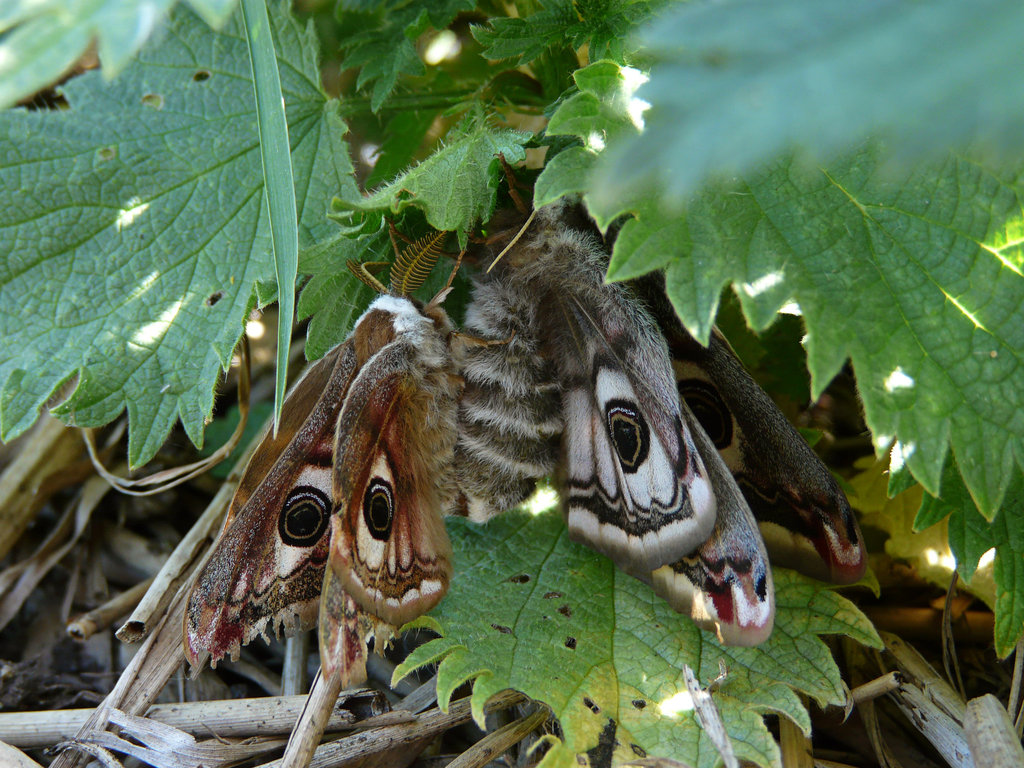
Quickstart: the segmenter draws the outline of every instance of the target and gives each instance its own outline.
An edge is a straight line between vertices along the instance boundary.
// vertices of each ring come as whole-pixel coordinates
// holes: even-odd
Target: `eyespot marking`
[[[279,515],[278,526],[279,535],[285,544],[298,547],[310,547],[315,545],[323,535],[328,523],[330,506],[329,500],[323,492],[313,486],[297,486],[288,496]]]
[[[634,404],[625,400],[609,400],[605,407],[606,422],[609,435],[619,457],[623,470],[628,473],[635,473],[646,459],[650,448],[649,429],[644,418]]]
[[[364,495],[363,506],[363,517],[367,528],[373,538],[385,542],[390,537],[394,515],[394,496],[391,484],[379,477],[375,477],[370,482]]]
[[[733,441],[733,426],[732,415],[716,388],[708,382],[698,379],[685,379],[678,382],[677,388],[703,429],[711,439],[717,449],[721,450],[729,446]]]

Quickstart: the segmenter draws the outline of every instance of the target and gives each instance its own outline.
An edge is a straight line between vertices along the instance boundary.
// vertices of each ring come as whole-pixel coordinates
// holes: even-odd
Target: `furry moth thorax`
[[[488,339],[508,339],[507,343],[468,348],[463,373],[467,384],[460,405],[460,434],[456,465],[469,516],[483,519],[520,502],[532,489],[535,480],[558,470],[569,534],[605,553],[631,571],[648,572],[694,551],[711,532],[716,508],[705,468],[681,416],[669,354],[657,326],[628,286],[603,283],[608,258],[597,233],[575,204],[559,203],[538,210],[529,228],[490,272],[477,280],[465,324],[470,333]]]

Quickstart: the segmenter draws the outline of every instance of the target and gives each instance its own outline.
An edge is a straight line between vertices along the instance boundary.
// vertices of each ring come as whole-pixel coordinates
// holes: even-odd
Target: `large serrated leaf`
[[[706,768],[713,766],[718,756],[687,706],[682,667],[688,663],[705,685],[719,676],[721,660],[728,672],[713,694],[739,756],[765,766],[779,765],[778,751],[762,720],[763,713],[781,713],[809,731],[809,719],[795,692],[806,694],[822,704],[843,702],[844,694],[838,670],[819,634],[843,633],[876,647],[880,642],[867,620],[851,603],[820,584],[786,571],[775,571],[777,617],[772,638],[759,648],[725,648],[686,618],[674,612],[645,585],[618,571],[609,560],[570,541],[560,515],[509,513],[482,527],[461,519],[448,521],[457,561],[449,595],[431,615],[431,622],[444,636],[418,648],[395,674],[400,675],[421,664],[442,659],[438,674],[438,697],[445,706],[456,686],[474,677],[473,710],[479,720],[487,698],[510,687],[546,703],[560,721],[566,743],[547,758],[555,764],[565,756],[594,749],[610,730],[623,751],[617,758],[664,754]]]
[[[214,32],[192,13],[179,8],[160,42],[150,46],[111,84],[92,72],[66,84],[69,110],[58,112],[9,111],[0,115],[0,249],[9,255],[0,270],[0,383],[0,431],[6,440],[26,429],[55,388],[78,374],[78,387],[58,411],[65,419],[87,427],[105,424],[129,408],[129,460],[136,466],[152,457],[178,416],[192,440],[200,445],[220,371],[226,366],[252,304],[253,284],[273,281],[249,55],[237,16],[222,32]],[[320,92],[315,41],[309,32],[279,9],[272,21],[286,102],[300,211],[300,243],[309,245],[331,230],[324,216],[330,195],[353,186],[340,117]]]
[[[359,214],[374,213],[374,229],[381,214],[397,214],[411,206],[421,209],[430,225],[440,231],[457,232],[461,245],[465,245],[470,229],[493,211],[500,172],[499,153],[510,164],[516,164],[526,158],[523,147],[530,138],[529,134],[514,130],[490,128],[480,121],[465,130],[451,134],[445,144],[424,161],[367,197],[356,194],[335,199],[333,205],[337,218],[347,222]]]
[[[18,0],[6,0],[0,11],[0,35],[7,32],[0,40],[0,108],[8,107],[53,83],[86,52],[91,41],[97,40],[97,52],[105,75],[110,79],[120,72],[153,32],[157,30],[165,14],[177,0]],[[191,0],[191,4],[211,25],[219,25],[225,21],[238,0]]]
[[[868,424],[880,449],[898,438],[903,460],[927,489],[934,493],[950,442],[966,482],[979,506],[989,516],[999,507],[1007,483],[1018,470],[1015,456],[1024,458],[1024,277],[1007,247],[1019,225],[1023,185],[1013,169],[988,167],[961,157],[896,178],[879,170],[874,151],[869,146],[827,169],[811,169],[783,161],[739,184],[702,195],[687,207],[688,250],[668,267],[667,288],[684,322],[702,336],[708,332],[722,286],[731,281],[736,286],[747,317],[755,327],[765,327],[784,304],[795,303],[804,316],[814,395],[820,393],[848,356],[853,362]]]
[[[584,198],[602,227],[628,212],[632,217],[619,231],[608,276],[623,280],[667,265],[667,290],[684,324],[702,340],[709,334],[724,285],[734,283],[750,325],[764,329],[786,304],[804,315],[814,395],[819,394],[849,356],[854,364],[869,426],[880,449],[896,438],[905,464],[930,492],[936,493],[948,446],[952,445],[969,490],[983,513],[991,516],[1024,455],[1024,280],[1019,236],[1024,188],[1019,167],[987,165],[964,156],[921,165],[899,176],[881,166],[877,144],[868,144],[825,169],[786,158],[729,185],[713,186],[690,198],[681,213],[667,209],[658,191],[628,193],[591,175]],[[604,61],[576,74],[581,94],[561,104],[551,123],[568,126],[586,142],[590,136],[628,137],[637,131],[627,127],[632,89],[627,77],[614,78],[615,65]],[[578,185],[588,157],[599,158],[594,147],[572,150],[573,163],[554,161],[537,182],[548,196]],[[602,75],[587,80],[580,77],[590,71]]]
[[[637,94],[651,104],[645,134],[610,151],[602,178],[607,183],[631,187],[652,184],[677,199],[697,189],[710,174],[743,173],[795,146],[806,148],[822,163],[869,135],[884,135],[901,158],[943,156],[951,144],[964,146],[971,141],[1016,157],[1024,121],[1019,106],[1024,98],[1024,86],[1014,74],[1024,68],[1024,6],[1014,0],[908,2],[904,0],[865,0],[853,4],[842,0],[730,0],[712,3],[681,3],[648,27],[639,40],[654,61],[649,82]]]
[[[649,0],[603,0],[599,2],[571,2],[559,0],[543,3],[543,8],[522,17],[492,18],[489,26],[473,27],[473,35],[484,48],[484,53],[489,59],[514,60],[517,67],[532,62],[553,46],[569,44],[576,50],[586,45],[591,59],[610,58],[623,63],[631,48],[627,42],[632,31],[653,15],[662,3]]]

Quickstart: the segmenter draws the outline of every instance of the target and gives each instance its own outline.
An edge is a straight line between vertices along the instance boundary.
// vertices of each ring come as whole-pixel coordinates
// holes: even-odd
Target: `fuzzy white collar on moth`
[[[431,320],[423,315],[409,299],[402,297],[387,295],[381,295],[374,300],[357,322],[357,326],[370,311],[377,309],[385,311],[392,315],[392,321],[394,329],[397,335],[409,335],[414,342],[420,342],[431,324]]]

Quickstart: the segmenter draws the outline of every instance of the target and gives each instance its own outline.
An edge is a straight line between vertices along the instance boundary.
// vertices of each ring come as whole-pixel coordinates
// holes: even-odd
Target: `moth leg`
[[[439,293],[439,295],[446,294],[451,289],[454,279],[460,268],[467,249],[463,248],[456,257],[455,263],[448,279],[443,289]]]
[[[525,215],[529,209],[525,204],[518,191],[520,186],[514,175],[513,170],[506,160],[503,153],[499,153],[498,158],[507,179],[509,188],[509,194],[518,211]]]
[[[396,258],[400,256],[400,249],[398,245],[398,240],[402,241],[407,245],[412,245],[414,241],[397,230],[393,222],[389,218],[388,222],[389,234],[392,243]]]
[[[459,331],[453,331],[452,338],[467,346],[478,346],[487,347],[507,345],[512,342],[516,335],[516,330],[513,330],[507,338],[501,339],[488,339]]]

